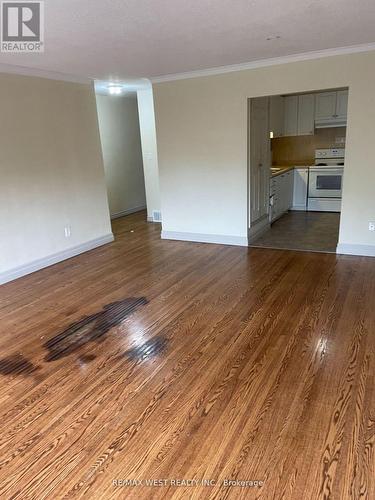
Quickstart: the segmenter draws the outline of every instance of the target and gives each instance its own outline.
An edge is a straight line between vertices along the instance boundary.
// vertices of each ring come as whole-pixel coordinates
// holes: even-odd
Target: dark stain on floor
[[[26,376],[33,375],[40,368],[35,366],[32,362],[19,353],[17,353],[6,358],[0,359],[0,374],[5,375],[13,375]]]
[[[137,361],[142,360],[146,358],[151,358],[156,356],[164,351],[167,347],[168,339],[161,335],[150,339],[141,345],[128,350],[123,353],[120,357],[122,358],[126,358],[133,361]]]
[[[80,363],[87,364],[95,360],[96,358],[96,356],[92,354],[83,354],[85,355],[80,355],[78,359]]]
[[[71,324],[63,331],[49,340],[43,345],[48,351],[45,357],[46,362],[50,362],[62,358],[80,350],[83,347],[92,342],[100,342],[109,330],[118,325],[126,318],[133,313],[139,308],[147,304],[148,300],[144,297],[138,298],[129,298],[105,305],[103,309],[97,313],[87,316],[76,322]]]

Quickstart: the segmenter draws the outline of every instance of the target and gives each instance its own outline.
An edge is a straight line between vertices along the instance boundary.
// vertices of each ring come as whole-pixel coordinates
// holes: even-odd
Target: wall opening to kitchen
[[[338,242],[344,170],[348,99],[348,88],[340,88],[313,92],[252,98],[248,100],[249,216],[249,238],[250,246],[269,248],[327,252],[335,253]]]

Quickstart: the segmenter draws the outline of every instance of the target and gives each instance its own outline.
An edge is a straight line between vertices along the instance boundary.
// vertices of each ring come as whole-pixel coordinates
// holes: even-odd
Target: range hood
[[[347,121],[346,119],[332,118],[326,119],[328,118],[325,119],[315,120],[315,128],[327,128],[346,127],[347,125]]]

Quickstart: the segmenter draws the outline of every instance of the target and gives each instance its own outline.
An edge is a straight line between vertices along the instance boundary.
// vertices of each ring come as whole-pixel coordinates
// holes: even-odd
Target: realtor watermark
[[[157,479],[148,479],[130,478],[128,479],[113,479],[111,484],[115,487],[125,488],[144,487],[180,487],[184,488],[205,487],[216,487],[218,486],[226,488],[261,488],[264,484],[264,482],[260,480],[224,479],[219,481],[214,479],[206,478],[208,479],[193,479],[179,478]]]
[[[7,1],[1,1],[1,51],[13,53],[39,53],[44,52],[44,1],[39,1],[25,0],[21,2]]]

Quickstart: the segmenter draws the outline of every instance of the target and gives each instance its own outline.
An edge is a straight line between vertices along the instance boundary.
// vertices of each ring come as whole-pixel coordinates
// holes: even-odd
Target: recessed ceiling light
[[[120,95],[122,93],[123,89],[121,86],[116,85],[112,85],[108,87],[109,94],[112,95]]]

